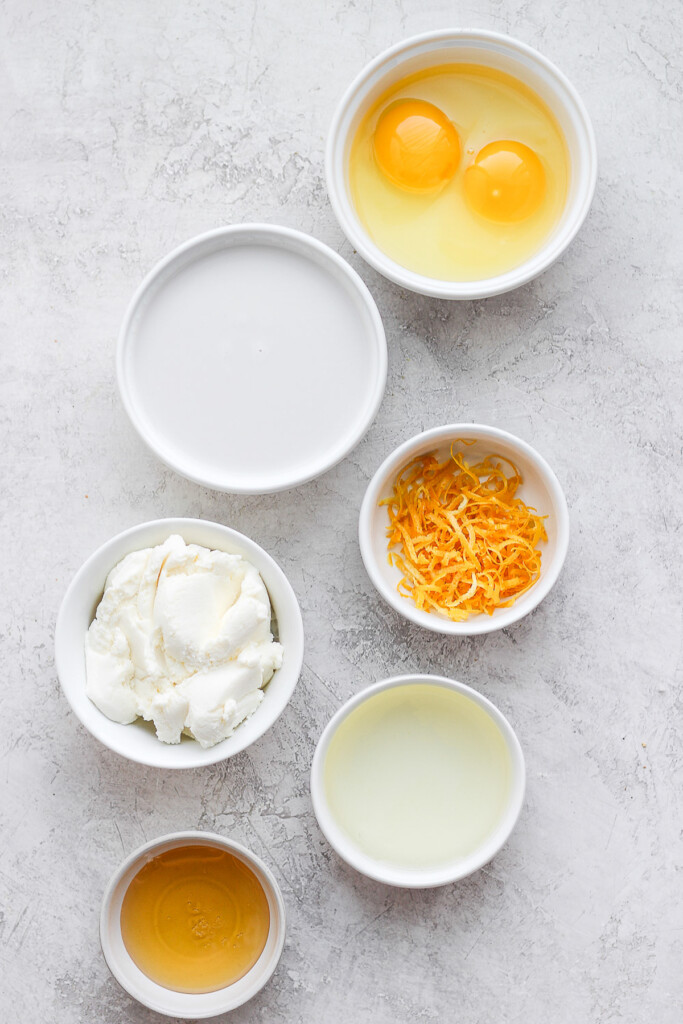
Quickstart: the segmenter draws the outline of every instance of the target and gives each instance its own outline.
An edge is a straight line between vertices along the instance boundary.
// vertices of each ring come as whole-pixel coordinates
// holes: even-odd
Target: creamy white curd
[[[126,725],[139,717],[154,723],[158,738],[167,743],[179,743],[183,731],[207,748],[226,738],[261,704],[264,687],[282,663],[282,647],[271,634],[271,607],[268,593],[257,569],[241,556],[186,543],[175,534],[161,545],[128,554],[110,573],[96,615],[87,632],[85,644],[87,681],[86,694],[108,718]]]

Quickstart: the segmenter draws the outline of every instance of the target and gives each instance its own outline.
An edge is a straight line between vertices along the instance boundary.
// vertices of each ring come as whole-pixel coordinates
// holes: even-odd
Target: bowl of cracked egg
[[[446,299],[476,299],[508,291],[536,277],[563,253],[585,220],[594,192],[597,173],[596,148],[590,119],[578,94],[562,73],[537,51],[504,35],[482,31],[449,30],[425,34],[396,45],[372,61],[347,89],[334,116],[325,153],[329,196],[343,231],[364,259],[387,278],[412,291]]]

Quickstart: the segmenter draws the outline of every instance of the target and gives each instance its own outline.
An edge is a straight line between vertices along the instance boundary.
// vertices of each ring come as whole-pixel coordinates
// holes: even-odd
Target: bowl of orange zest
[[[405,443],[382,464],[369,486],[362,506],[359,531],[362,557],[372,581],[388,603],[407,618],[434,631],[469,635],[506,627],[536,607],[558,578],[568,545],[568,515],[565,497],[553,471],[537,452],[520,439],[495,428],[471,424],[457,424],[428,431]]]

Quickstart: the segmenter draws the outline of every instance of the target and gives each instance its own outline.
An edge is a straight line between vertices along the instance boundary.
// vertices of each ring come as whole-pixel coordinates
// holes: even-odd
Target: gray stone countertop
[[[681,769],[681,214],[683,10],[677,0],[474,1],[458,7],[446,2],[219,0],[8,3],[2,6],[1,166],[2,295],[0,505],[7,552],[0,570],[3,715],[0,959],[5,980],[1,1019],[56,1024],[149,1024],[160,1019],[131,1000],[111,978],[98,947],[98,910],[104,884],[121,859],[148,838],[189,827],[218,831],[244,842],[270,864],[281,884],[289,913],[289,936],[279,968],[264,992],[230,1017],[231,1024],[452,1021],[461,1024],[678,1024],[682,1018]],[[577,85],[595,122],[601,171],[590,219],[564,257],[538,280],[508,296],[452,305],[401,291],[366,266],[341,235],[326,197],[322,160],[326,129],[339,94],[368,58],[404,36],[457,23],[507,31],[544,51]],[[146,271],[172,247],[211,226],[261,219],[300,228],[330,244],[358,270],[375,296],[387,330],[390,366],[385,402],[363,442],[340,465],[310,485],[272,497],[234,497],[203,490],[168,471],[141,445],[116,394],[113,358],[116,334],[128,299]],[[263,740],[232,761],[202,770],[172,773],[138,767],[107,751],[80,726],[60,692],[53,661],[53,629],[59,602],[73,573],[96,546],[131,524],[173,514],[213,518],[249,534],[279,560],[301,599],[307,641],[304,672],[289,708]],[[451,675],[481,690],[508,715],[527,753],[528,791],[523,815],[509,843],[489,866],[460,884],[433,891],[399,891],[368,881],[340,862],[323,839],[312,814],[307,777],[315,741],[335,708],[374,679],[411,669]],[[363,490],[377,465],[399,442],[426,427],[454,420],[482,421],[508,429],[535,445],[553,466],[569,498],[572,538],[564,573],[540,609],[512,629],[481,638],[451,640],[410,627],[382,603],[363,570],[355,533]]]

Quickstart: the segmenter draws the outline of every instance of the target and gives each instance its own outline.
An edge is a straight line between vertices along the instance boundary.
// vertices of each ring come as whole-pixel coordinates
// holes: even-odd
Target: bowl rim
[[[523,751],[518,738],[509,721],[496,705],[477,690],[452,678],[439,675],[415,673],[393,676],[379,681],[365,688],[345,702],[335,713],[325,727],[317,743],[311,767],[311,795],[314,812],[321,831],[332,848],[351,867],[375,881],[401,888],[433,888],[459,881],[485,866],[500,850],[509,838],[516,825],[523,806],[526,786],[526,769]],[[388,689],[412,684],[441,686],[467,697],[488,713],[502,733],[509,751],[511,767],[511,782],[508,802],[497,829],[482,846],[468,857],[450,865],[422,870],[388,866],[363,853],[344,833],[337,824],[327,803],[323,776],[324,762],[332,737],[340,725],[355,709],[378,693]]]
[[[303,231],[281,225],[262,222],[246,222],[220,226],[194,236],[174,248],[152,266],[136,289],[127,306],[118,336],[116,347],[116,373],[119,393],[125,410],[137,434],[151,452],[165,465],[181,476],[197,484],[219,492],[237,494],[269,494],[296,488],[326,473],[345,458],[358,444],[370,428],[378,412],[385,393],[388,368],[388,357],[385,329],[376,303],[368,287],[353,267],[328,245]],[[348,432],[343,446],[311,472],[300,473],[283,482],[279,481],[272,486],[262,486],[257,489],[240,483],[239,478],[230,482],[228,473],[221,481],[178,465],[148,434],[130,392],[126,362],[131,327],[139,307],[147,292],[172,264],[193,250],[219,239],[234,239],[240,236],[259,235],[267,245],[269,239],[278,238],[286,243],[286,249],[295,246],[311,251],[334,267],[357,294],[368,314],[377,360],[377,371],[370,403],[364,417],[359,417],[353,430]]]
[[[361,505],[358,530],[361,555],[366,570],[373,584],[386,603],[407,620],[433,632],[454,636],[469,636],[491,633],[508,627],[530,614],[548,594],[556,582],[563,567],[569,544],[569,514],[565,495],[555,473],[545,459],[532,446],[515,435],[496,427],[473,423],[457,423],[431,428],[411,437],[396,448],[385,458],[373,475],[366,489]],[[556,506],[557,543],[554,555],[544,574],[527,593],[529,600],[523,609],[517,602],[508,608],[500,610],[501,614],[472,616],[460,623],[418,610],[409,599],[402,596],[392,587],[387,586],[379,568],[379,559],[372,538],[372,518],[387,479],[394,476],[419,448],[432,443],[436,446],[452,439],[468,435],[476,436],[478,441],[503,441],[518,451],[534,465],[549,491]]]
[[[284,946],[286,934],[286,908],[280,887],[271,869],[255,854],[241,843],[216,833],[197,830],[186,830],[167,834],[148,841],[128,855],[110,876],[102,897],[99,921],[100,946],[106,963],[113,977],[130,996],[143,1005],[165,1016],[198,1019],[216,1016],[237,1008],[255,996],[269,981],[278,965]],[[256,867],[257,871],[267,881],[270,895],[278,909],[275,946],[272,956],[272,962],[257,983],[252,985],[237,1001],[229,1000],[220,1008],[207,1010],[182,1007],[174,1009],[166,1008],[153,998],[138,990],[121,970],[114,956],[109,936],[110,921],[120,933],[120,919],[112,921],[112,902],[116,888],[129,870],[154,850],[169,844],[185,845],[193,843],[219,846],[237,855],[251,866]],[[170,990],[147,978],[153,988],[179,997],[192,995],[194,1000],[201,1000],[203,995],[217,998],[217,993],[229,993],[232,985],[207,993],[183,993]]]
[[[455,300],[473,300],[495,296],[520,287],[544,272],[569,246],[585,221],[594,196],[597,180],[597,147],[592,123],[586,107],[577,90],[561,70],[538,50],[505,33],[475,28],[445,28],[424,32],[404,39],[384,50],[361,69],[344,92],[335,109],[328,132],[325,153],[325,175],[329,199],[338,222],[348,240],[368,264],[385,277],[408,290],[436,298]],[[585,183],[571,218],[557,237],[548,239],[534,254],[517,267],[502,274],[469,282],[448,281],[419,274],[404,267],[387,255],[373,242],[352,213],[353,207],[346,191],[343,152],[344,140],[340,136],[341,123],[350,105],[363,90],[369,78],[384,65],[398,66],[400,57],[410,57],[410,50],[433,42],[435,50],[439,44],[454,41],[487,43],[501,45],[537,64],[554,79],[573,107],[585,136],[581,150],[586,173]]]
[[[304,631],[300,605],[290,582],[282,569],[272,556],[255,541],[231,527],[209,520],[186,517],[169,517],[140,523],[111,537],[90,554],[73,576],[62,599],[56,622],[54,644],[56,670],[62,692],[81,725],[97,740],[109,749],[133,762],[151,767],[173,770],[196,769],[227,760],[259,741],[275,723],[289,702],[300,677],[304,654]],[[93,704],[95,723],[101,715],[101,727],[84,718],[74,696],[74,685],[68,682],[67,662],[70,655],[67,649],[66,624],[73,599],[93,572],[93,565],[111,549],[145,531],[155,529],[168,531],[167,536],[177,533],[183,536],[183,529],[197,526],[218,532],[242,549],[248,559],[255,558],[262,565],[256,565],[260,575],[264,564],[278,581],[291,614],[294,634],[287,647],[287,667],[288,687],[283,693],[277,711],[265,717],[261,730],[250,740],[239,740],[239,726],[232,736],[208,748],[203,748],[196,742],[196,755],[190,763],[174,763],[170,754],[168,764],[161,754],[174,750],[178,746],[158,741],[159,757],[141,756],[131,753],[125,740],[118,742],[111,737],[109,725],[117,725]],[[111,563],[102,580],[102,592],[108,574],[126,554]],[[220,751],[225,744],[234,740],[238,738],[228,753]],[[278,610],[269,591],[273,611],[278,618]],[[264,700],[255,713],[265,706],[268,690],[266,686]],[[142,550],[146,545],[141,543],[139,548],[130,547],[129,551]],[[284,670],[285,665],[273,675]]]

